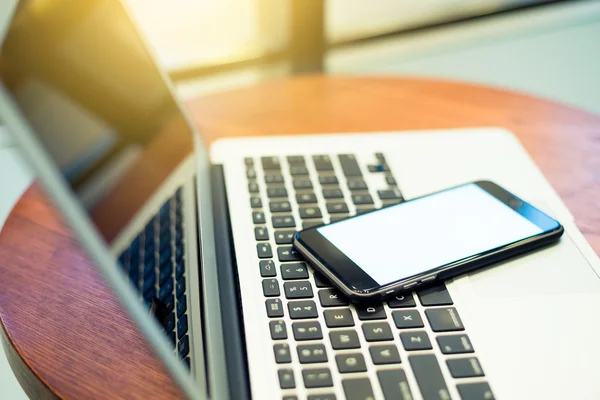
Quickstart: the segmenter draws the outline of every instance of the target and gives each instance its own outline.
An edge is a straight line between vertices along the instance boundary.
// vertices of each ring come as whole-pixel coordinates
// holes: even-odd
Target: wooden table
[[[195,121],[210,141],[223,136],[244,136],[446,128],[484,126],[502,126],[514,131],[575,216],[577,224],[596,251],[600,255],[600,118],[556,103],[495,89],[465,84],[419,79],[330,77],[306,77],[266,83],[252,87],[197,99],[188,104]],[[88,398],[168,399],[181,397],[163,368],[148,348],[103,281],[39,189],[34,185],[24,195],[15,207],[0,234],[0,313],[3,329],[0,333],[10,363],[25,391],[33,398]]]

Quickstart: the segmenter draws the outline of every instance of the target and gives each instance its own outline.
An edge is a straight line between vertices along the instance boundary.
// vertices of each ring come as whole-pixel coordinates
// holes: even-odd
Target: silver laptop
[[[151,345],[189,398],[236,399],[533,399],[600,399],[597,334],[600,329],[600,261],[574,224],[573,218],[513,135],[502,129],[484,128],[438,131],[227,139],[216,142],[208,149],[138,34],[121,3],[111,0],[56,1],[41,10],[37,2],[21,1],[0,51],[0,112],[48,191]],[[307,266],[290,245],[295,231],[480,178],[494,180],[556,218],[565,226],[565,235],[557,246],[365,308],[356,308],[334,290],[330,283]],[[451,307],[463,324],[452,331],[435,331],[424,311]],[[402,258],[390,248],[389,258]]]

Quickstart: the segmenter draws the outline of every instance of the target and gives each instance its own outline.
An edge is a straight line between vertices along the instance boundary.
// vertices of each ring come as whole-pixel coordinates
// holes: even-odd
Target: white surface
[[[331,52],[327,58],[326,67],[330,73],[381,75],[404,75],[425,76],[485,84],[520,91],[561,102],[600,114],[600,49],[600,44],[596,38],[600,37],[600,1],[582,1],[578,2],[566,2],[522,11],[394,37],[374,43]]]
[[[308,157],[312,154],[355,153],[361,166],[373,161],[375,152],[384,151],[390,167],[407,199],[463,183],[483,179],[494,181],[556,218],[565,226],[564,240],[552,248],[448,283],[448,287],[471,340],[497,398],[518,399],[600,398],[596,365],[600,355],[600,347],[594,345],[597,321],[591,317],[600,306],[600,262],[574,224],[572,216],[516,139],[503,130],[474,129],[451,132],[392,135],[388,134],[350,135],[341,139],[336,135],[220,140],[213,145],[211,154],[213,161],[224,164],[225,174],[244,315],[253,396],[262,399],[281,398],[268,328],[269,320],[264,312],[264,297],[256,288],[261,286],[261,278],[255,269],[258,262],[255,242],[247,239],[254,229],[246,186],[244,156],[253,156],[257,164],[260,156],[297,154]],[[334,352],[326,339],[329,369],[336,370]],[[282,156],[282,172],[286,178],[288,192],[293,190],[286,162]],[[384,178],[365,172],[375,198],[376,180]],[[323,308],[317,303],[320,324],[325,338],[328,332],[322,314]],[[396,333],[393,338],[404,361],[408,356]],[[440,363],[442,372],[448,382],[452,382],[446,363]],[[335,393],[342,399],[339,377],[334,377]],[[371,367],[368,372],[357,374],[378,381]],[[292,365],[296,379],[302,375],[300,365]],[[353,211],[346,185],[342,181],[345,198]],[[407,373],[409,385],[417,387],[412,373]],[[458,398],[455,386],[449,385],[450,396]],[[292,199],[295,220],[300,221],[296,204]],[[317,189],[319,206],[324,209],[324,200]],[[337,158],[332,158],[335,170],[341,170]],[[292,321],[287,314],[284,318],[289,331]],[[312,179],[316,180],[316,170],[309,164]],[[266,202],[265,187],[261,185],[260,194]],[[258,171],[257,182],[263,181],[262,171]],[[363,349],[369,346],[359,334]],[[392,310],[385,304],[384,308],[389,317]],[[304,388],[298,387],[299,395],[305,396]],[[438,347],[432,351],[443,358]],[[374,385],[375,394],[380,396],[379,387]],[[266,221],[272,215],[265,209]],[[426,327],[431,338],[435,335]],[[462,382],[477,380],[471,377]]]
[[[376,213],[371,213],[317,229],[321,234],[379,284],[384,285],[419,274],[452,262],[456,261],[541,233],[542,229],[517,213],[503,203],[474,184],[464,186],[428,196],[423,199],[384,209]],[[393,258],[392,253],[400,255]]]

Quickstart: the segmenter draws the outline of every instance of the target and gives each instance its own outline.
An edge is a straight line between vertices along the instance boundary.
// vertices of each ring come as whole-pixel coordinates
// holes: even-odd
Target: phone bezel
[[[513,256],[554,241],[558,239],[563,233],[563,228],[559,222],[544,213],[498,185],[490,181],[477,181],[450,188],[413,199],[390,207],[401,207],[407,203],[419,200],[432,195],[464,186],[475,184],[488,193],[542,229],[541,233],[455,261],[437,267],[409,277],[405,277],[385,285],[380,285],[327,239],[318,232],[319,226],[300,231],[295,235],[294,244],[299,251],[305,256],[314,267],[325,275],[332,281],[348,296],[355,300],[363,300],[376,297],[383,297],[413,288],[419,285],[450,277],[499,260]],[[362,217],[380,210],[374,210],[357,217]]]

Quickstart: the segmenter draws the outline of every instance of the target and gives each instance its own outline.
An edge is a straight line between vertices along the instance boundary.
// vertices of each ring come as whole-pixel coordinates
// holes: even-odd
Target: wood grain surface
[[[197,99],[188,103],[191,114],[209,143],[219,137],[426,129],[485,126],[501,126],[514,131],[576,218],[576,222],[596,252],[600,254],[600,117],[555,103],[501,90],[459,83],[410,78],[321,77],[314,76],[272,82]],[[163,368],[145,344],[142,338],[61,220],[35,184],[25,194],[15,207],[0,234],[0,313],[4,330],[1,335],[10,363],[25,390],[31,397],[79,399],[87,398],[168,399],[181,397]]]

